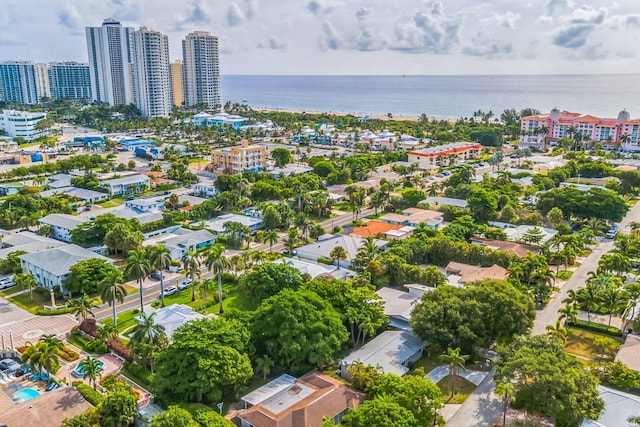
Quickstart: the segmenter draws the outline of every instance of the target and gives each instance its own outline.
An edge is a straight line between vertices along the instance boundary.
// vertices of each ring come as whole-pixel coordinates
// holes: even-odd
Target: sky
[[[222,74],[356,74],[598,74],[637,73],[640,62],[640,1],[636,0],[249,0],[3,0],[0,12],[0,59],[43,62],[69,60],[87,62],[84,26],[101,26],[103,18],[116,18],[125,25],[134,27],[147,26],[168,35],[172,60],[181,58],[181,41],[187,33],[195,30],[208,31],[220,38]]]

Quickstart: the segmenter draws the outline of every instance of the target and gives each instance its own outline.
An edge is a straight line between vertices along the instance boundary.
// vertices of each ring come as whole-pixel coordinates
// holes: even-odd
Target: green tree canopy
[[[194,420],[190,412],[178,406],[171,406],[163,412],[154,415],[148,425],[150,427],[200,427],[200,424]]]
[[[281,168],[285,166],[293,161],[293,157],[292,156],[291,151],[286,148],[282,148],[274,148],[271,152],[271,156],[275,163],[275,167]]]
[[[298,270],[287,264],[265,263],[254,266],[250,271],[242,275],[239,280],[238,287],[239,291],[256,302],[260,302],[265,299],[275,295],[283,289],[297,290],[301,285],[303,281],[302,277]]]
[[[94,258],[83,260],[70,267],[70,273],[63,283],[64,289],[71,293],[82,294],[90,294],[96,292],[99,284],[111,273],[119,269],[102,258]]]
[[[547,214],[552,208],[556,207],[560,209],[566,217],[574,217],[583,219],[596,218],[618,222],[624,217],[629,208],[622,198],[612,191],[595,188],[585,192],[579,190],[573,187],[564,187],[551,190],[540,195],[538,202],[537,207],[543,214]]]

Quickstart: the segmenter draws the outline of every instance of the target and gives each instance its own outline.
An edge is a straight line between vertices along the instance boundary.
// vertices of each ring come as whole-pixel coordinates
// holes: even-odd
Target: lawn
[[[98,203],[97,204],[103,208],[111,208],[116,207],[122,205],[118,200],[112,199],[113,200],[108,200]]]
[[[44,305],[51,305],[51,299],[48,293],[46,295],[35,290],[31,294],[28,292],[12,297],[8,298],[8,302],[9,301],[26,310],[32,313],[36,314],[37,310],[42,309]]]
[[[449,404],[462,404],[476,387],[473,383],[459,376],[455,378],[455,392],[452,398],[451,395],[451,380],[450,376],[445,376],[437,385],[441,389],[443,396],[443,402]]]
[[[612,338],[609,336],[584,330],[573,328],[569,328],[567,335],[567,341],[565,348],[567,352],[586,358],[592,359],[600,357],[593,345],[594,338],[603,337]],[[611,352],[609,352],[610,356]]]
[[[22,289],[19,287],[21,286],[14,286],[8,289],[0,290],[0,296],[6,297],[7,296],[12,295],[21,291]]]
[[[137,320],[135,318],[139,316],[139,312],[133,313],[133,310],[129,310],[121,313],[117,315],[117,327],[119,332],[122,332],[131,327],[137,324]],[[110,327],[113,323],[112,316],[103,320],[102,319],[102,323]]]
[[[439,359],[439,357],[442,353],[433,350],[429,351],[431,349],[427,348],[425,352],[421,358],[412,365],[412,369],[424,368],[425,375],[435,368],[444,364]]]

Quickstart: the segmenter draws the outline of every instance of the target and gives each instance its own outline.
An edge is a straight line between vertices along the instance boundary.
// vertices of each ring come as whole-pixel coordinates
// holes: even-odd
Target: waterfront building
[[[91,87],[90,70],[88,64],[69,61],[71,62],[54,62],[49,64],[49,85],[52,98],[73,99],[77,100],[86,99],[91,99]]]
[[[215,126],[219,127],[226,126],[231,127],[235,130],[239,130],[247,119],[236,115],[232,115],[224,112],[219,112],[214,115],[204,112],[200,112],[193,116],[193,123],[195,128],[204,126],[209,127]]]
[[[29,61],[4,61],[0,63],[0,92],[3,101],[10,101],[22,104],[37,104],[39,101],[39,96],[37,88],[36,70],[33,62]]]
[[[557,141],[563,138],[572,139],[579,134],[583,142],[589,142],[596,141],[608,144],[620,144],[624,150],[635,151],[640,150],[639,144],[640,140],[640,120],[631,120],[630,114],[625,110],[621,111],[616,118],[601,118],[590,115],[564,111],[554,108],[550,113],[521,117],[521,134],[520,145],[538,148],[542,148],[546,145],[557,145]]]
[[[172,103],[170,69],[168,37],[147,27],[142,27],[132,33],[132,50],[134,74],[134,81],[136,105],[144,117],[169,117],[172,112]]]
[[[172,89],[172,97],[173,105],[179,107],[183,105],[185,100],[184,97],[184,79],[183,64],[182,60],[176,60],[170,64],[171,85]]]
[[[409,152],[408,155],[408,162],[413,163],[417,163],[421,169],[429,169],[442,166],[457,165],[471,160],[478,159],[483,145],[478,143],[462,142],[454,143],[431,147]]]
[[[51,98],[51,93],[49,83],[49,64],[43,63],[34,63],[36,78],[36,85],[37,91],[39,98],[48,97],[46,98]]]
[[[186,106],[192,106],[198,104],[207,104],[211,109],[221,105],[219,59],[219,52],[218,37],[214,36],[207,32],[201,31],[197,31],[187,35],[185,39],[182,43],[183,53],[184,97]]]
[[[19,137],[24,138],[25,141],[31,141],[37,139],[45,134],[45,130],[38,129],[37,123],[46,118],[46,113],[42,112],[31,112],[12,110],[3,110],[0,116],[0,130],[3,130],[7,136],[14,138]]]
[[[116,19],[105,19],[101,27],[85,27],[90,73],[90,80],[92,99],[112,105],[127,105],[134,102],[134,97],[132,81],[132,70],[131,33],[135,30],[130,27],[124,27]]]
[[[213,151],[211,156],[212,162],[206,167],[212,172],[220,174],[236,174],[244,172],[256,172],[263,171],[266,166],[267,154],[265,146],[261,145],[250,145],[247,140],[241,142],[240,146],[225,148]]]

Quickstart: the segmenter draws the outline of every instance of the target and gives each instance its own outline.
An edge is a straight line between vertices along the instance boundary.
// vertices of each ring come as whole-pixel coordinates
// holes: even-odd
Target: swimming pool
[[[82,364],[83,363],[79,363],[74,369],[72,372],[72,375],[78,378],[80,378],[84,377],[84,368]],[[98,365],[102,368],[104,369],[105,365],[106,364],[102,361],[98,360]]]
[[[41,395],[41,393],[35,389],[31,388],[23,388],[21,389],[16,391],[13,395],[14,400],[19,398],[22,402],[30,400],[35,398]]]

